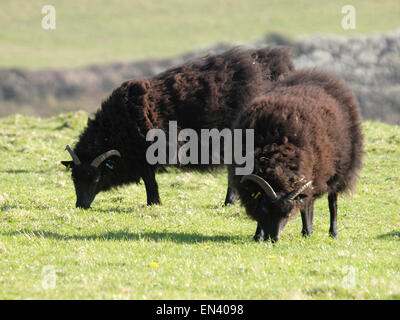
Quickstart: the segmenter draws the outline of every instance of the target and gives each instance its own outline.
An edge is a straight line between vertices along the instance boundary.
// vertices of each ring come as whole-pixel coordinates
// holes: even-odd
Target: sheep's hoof
[[[338,237],[338,232],[335,230],[332,231],[331,229],[329,232],[329,236],[333,238],[333,239],[337,239]]]
[[[161,205],[161,201],[159,200],[150,200],[148,201],[147,202],[147,206],[157,205]]]
[[[224,204],[224,206],[230,205],[235,203],[237,199],[235,193],[229,189],[228,190]]]
[[[303,229],[301,233],[302,233],[302,236],[306,238],[311,236],[313,232],[312,228],[311,230],[309,230]]]
[[[262,242],[266,240],[265,235],[263,230],[258,231],[257,229],[258,233],[257,231],[253,238],[254,240],[254,241],[258,242]]]
[[[226,200],[225,201],[223,205],[224,206],[232,205],[236,203],[236,199],[232,200],[228,200],[230,201]]]

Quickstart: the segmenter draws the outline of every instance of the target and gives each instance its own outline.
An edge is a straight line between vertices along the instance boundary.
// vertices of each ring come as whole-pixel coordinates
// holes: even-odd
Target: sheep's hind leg
[[[333,193],[329,193],[328,198],[330,214],[330,226],[329,233],[333,238],[337,238],[338,233],[337,230],[337,193],[335,192],[331,192]]]
[[[303,207],[301,209],[301,215],[303,228],[302,226],[302,234],[304,237],[311,236],[313,232],[313,220],[314,212],[313,214],[314,204],[314,199],[310,199],[305,202]]]
[[[155,173],[153,169],[150,169],[142,178],[145,184],[146,191],[147,197],[147,205],[161,204],[161,202],[159,196],[158,187],[157,182],[155,178]]]

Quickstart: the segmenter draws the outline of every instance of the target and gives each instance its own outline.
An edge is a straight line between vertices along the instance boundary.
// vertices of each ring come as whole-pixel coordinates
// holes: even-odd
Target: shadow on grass
[[[391,240],[396,239],[400,240],[400,231],[394,231],[384,234],[380,235],[377,237],[378,239]]]
[[[18,174],[35,173],[47,173],[50,171],[46,170],[34,170],[16,169],[10,169],[8,170],[1,170],[0,173],[14,174]]]
[[[147,206],[144,204],[140,204],[136,206],[138,207],[118,207],[106,209],[100,208],[80,209],[83,210],[89,210],[100,213],[109,213],[128,214],[137,214],[139,210],[144,208]]]
[[[60,240],[82,240],[86,241],[93,240],[105,240],[110,241],[121,240],[146,241],[184,243],[188,243],[217,242],[231,242],[239,240],[242,241],[249,241],[242,236],[237,236],[219,235],[211,236],[194,233],[162,232],[153,232],[133,233],[125,231],[114,231],[103,233],[89,235],[79,234],[72,235],[62,234],[56,232],[40,230],[29,230],[26,229],[18,231],[0,233],[5,236],[15,236],[26,235],[27,237],[44,238]]]
[[[22,210],[24,209],[28,209],[28,207],[30,211],[35,210],[40,210],[42,211],[51,209],[51,206],[43,205],[30,204],[29,206],[25,206],[22,204],[9,204],[7,203],[0,206],[0,212],[5,212],[9,210],[18,209]]]

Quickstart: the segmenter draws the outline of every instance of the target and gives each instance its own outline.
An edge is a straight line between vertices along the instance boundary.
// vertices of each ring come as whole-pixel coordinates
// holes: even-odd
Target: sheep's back
[[[195,130],[216,128],[221,129],[230,127],[238,112],[265,88],[260,67],[254,60],[249,52],[236,48],[220,55],[208,56],[191,61],[179,67],[168,70],[157,77],[154,81],[155,85],[152,94],[153,100],[157,101],[157,106],[163,118],[170,120],[176,120],[180,128],[191,128]]]
[[[255,147],[256,167],[259,174],[271,172],[276,175],[285,176],[293,178],[293,170],[297,177],[312,177],[315,195],[317,196],[332,190],[342,191],[347,189],[348,185],[347,173],[352,162],[351,155],[353,150],[351,135],[352,125],[349,115],[343,112],[339,102],[319,87],[298,85],[289,87],[277,87],[272,91],[254,100],[251,106],[242,113],[237,122],[238,128],[255,128]],[[289,190],[293,187],[293,183],[290,179],[280,178],[280,188]],[[258,161],[263,158],[269,161]]]
[[[364,154],[363,147],[362,119],[359,106],[355,94],[345,82],[336,75],[330,72],[312,69],[304,69],[293,72],[287,77],[275,85],[286,87],[300,85],[317,86],[323,89],[327,94],[331,96],[337,101],[338,105],[342,111],[349,118],[350,124],[349,129],[352,149],[350,153],[351,155],[350,163],[346,172],[343,173],[344,180],[341,184],[339,191],[352,190],[355,186],[359,172],[362,167],[362,158]]]

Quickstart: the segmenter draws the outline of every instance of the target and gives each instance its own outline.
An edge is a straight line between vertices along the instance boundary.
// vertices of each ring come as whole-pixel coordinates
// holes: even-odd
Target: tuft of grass
[[[343,0],[333,0],[323,3],[310,0],[293,1],[289,0],[206,0],[198,1],[176,0],[161,1],[157,0],[113,0],[88,0],[77,3],[70,1],[54,0],[50,2],[56,8],[56,30],[44,30],[40,25],[45,14],[41,14],[42,6],[50,4],[44,0],[28,1],[24,0],[0,1],[0,67],[11,67],[47,68],[80,66],[115,61],[123,61],[172,56],[221,41],[234,42],[238,40],[248,41],[269,32],[276,32],[293,36],[320,32],[346,35],[391,30],[399,28],[400,2],[396,0],[365,0],[352,3],[356,10],[356,30],[344,30],[340,24],[344,16],[341,12],[343,6],[350,3]]]
[[[90,210],[74,209],[74,189],[68,173],[59,164],[60,160],[69,159],[64,149],[66,144],[73,144],[86,122],[87,113],[70,113],[44,119],[16,115],[0,119],[0,299],[400,299],[400,178],[399,174],[400,142],[400,128],[377,122],[364,122],[367,156],[357,189],[353,197],[341,197],[339,203],[339,240],[328,237],[329,215],[326,198],[317,201],[315,211],[315,231],[312,237],[305,239],[300,234],[301,220],[298,216],[288,223],[278,244],[252,242],[252,236],[255,231],[255,222],[249,219],[239,204],[222,208],[226,186],[226,175],[223,171],[215,175],[184,172],[172,169],[158,177],[163,205],[147,207],[145,191],[142,184],[123,187],[97,196]]]

